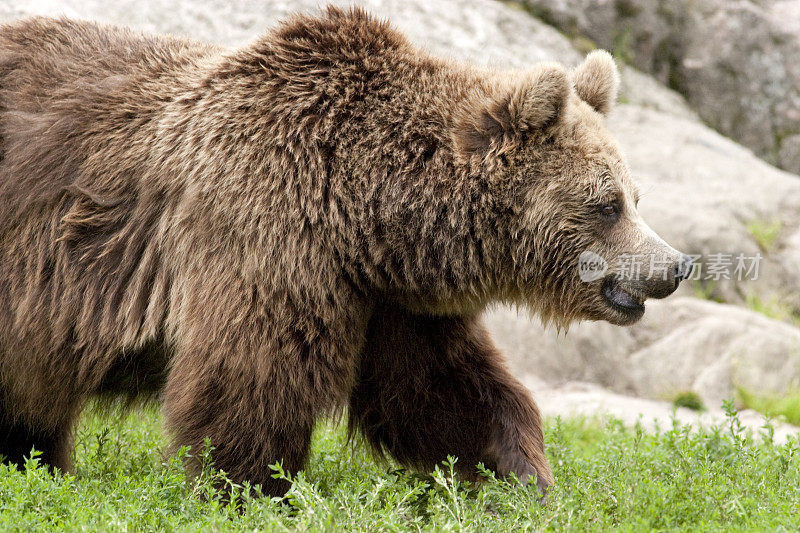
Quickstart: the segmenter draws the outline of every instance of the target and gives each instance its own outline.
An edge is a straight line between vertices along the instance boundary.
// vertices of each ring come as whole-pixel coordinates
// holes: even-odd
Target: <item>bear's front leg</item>
[[[185,324],[171,364],[164,393],[164,412],[168,429],[175,438],[173,450],[182,445],[191,445],[194,457],[202,450],[206,437],[214,448],[211,454],[216,467],[225,471],[233,481],[261,484],[265,495],[281,495],[290,487],[285,481],[273,479],[270,465],[281,462],[286,471],[295,474],[304,467],[315,419],[346,404],[355,379],[356,358],[362,345],[366,321],[359,328],[359,316],[350,316],[343,320],[316,317],[301,300],[287,297],[278,306],[274,299],[271,306],[255,300],[250,304],[243,294],[225,300],[225,291],[200,300],[216,303],[191,314],[201,319]],[[224,315],[241,302],[249,304],[238,317]],[[199,465],[193,460],[190,465],[196,470]]]
[[[390,453],[404,464],[429,471],[449,455],[457,456],[460,473],[470,478],[476,477],[476,463],[481,462],[504,476],[512,472],[524,483],[535,479],[541,494],[553,483],[553,476],[545,455],[540,414],[528,391],[508,372],[478,317],[456,317],[424,316],[412,313],[398,306],[384,305],[377,308],[369,324],[366,343],[361,358],[358,381],[350,400],[350,428],[361,430],[377,450]]]
[[[230,479],[238,483],[246,481],[261,485],[264,494],[275,496],[283,495],[290,485],[286,481],[273,479],[270,465],[281,462],[284,469],[293,475],[302,469],[306,461],[315,418],[320,412],[294,369],[276,365],[273,376],[261,375],[256,367],[234,368],[242,361],[221,361],[213,366],[194,361],[174,365],[170,374],[165,392],[164,411],[167,427],[174,438],[173,454],[181,445],[190,445],[193,458],[187,466],[197,474],[201,465],[197,459],[207,437],[213,447],[211,455],[215,467],[225,472]]]

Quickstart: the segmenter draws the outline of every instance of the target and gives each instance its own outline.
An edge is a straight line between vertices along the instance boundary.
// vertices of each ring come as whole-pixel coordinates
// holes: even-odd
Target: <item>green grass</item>
[[[757,436],[745,435],[734,414],[725,427],[693,432],[676,424],[650,435],[640,427],[630,429],[613,420],[555,420],[547,422],[548,451],[557,481],[544,507],[537,503],[534,491],[492,478],[478,486],[463,483],[452,476],[452,465],[444,464],[430,475],[415,474],[374,460],[362,447],[349,445],[340,426],[322,424],[316,433],[307,470],[296,476],[286,499],[257,498],[252,490],[234,488],[234,497],[226,504],[212,486],[225,477],[209,468],[196,480],[188,479],[178,458],[163,459],[159,416],[151,409],[129,415],[106,417],[95,414],[85,417],[77,438],[75,475],[51,475],[32,460],[25,471],[3,465],[0,475],[0,531],[80,530],[137,531],[167,530],[194,531],[244,530],[251,531],[340,531],[466,530],[470,531],[591,530],[621,529],[626,530],[796,530],[800,520],[800,443],[772,444],[770,429]]]
[[[716,291],[717,287],[717,282],[714,280],[690,280],[691,286],[695,297],[700,299],[719,302],[722,303],[723,301],[718,295]]]
[[[781,418],[793,425],[800,425],[800,391],[794,391],[779,395],[760,395],[751,393],[741,388],[737,388],[737,394],[739,401],[743,407],[755,410],[771,417]]]
[[[754,294],[751,294],[746,297],[746,306],[750,309],[773,319],[790,323],[800,327],[800,314],[790,306],[782,302],[777,298],[773,298],[765,300]]]
[[[753,220],[746,224],[746,228],[763,252],[769,252],[773,250],[781,231],[782,225],[781,221],[777,219],[765,220],[758,219]]]

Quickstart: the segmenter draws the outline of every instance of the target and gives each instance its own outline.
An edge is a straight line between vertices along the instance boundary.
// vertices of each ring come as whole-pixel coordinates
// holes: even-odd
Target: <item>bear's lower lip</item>
[[[609,278],[603,286],[603,294],[608,304],[613,308],[626,314],[639,314],[643,313],[645,309],[644,302],[645,298],[634,294],[623,287],[618,279]]]

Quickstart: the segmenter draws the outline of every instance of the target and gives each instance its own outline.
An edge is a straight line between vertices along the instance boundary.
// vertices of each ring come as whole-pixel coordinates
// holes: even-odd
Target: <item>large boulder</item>
[[[713,127],[756,151],[761,157],[792,172],[800,173],[800,64],[800,3],[795,0],[775,0],[764,2],[745,0],[674,0],[667,2],[659,0],[521,0],[536,14],[569,34],[587,36],[599,46],[613,50],[615,54],[684,94],[693,108]]]
[[[633,327],[621,328],[606,323],[590,322],[572,325],[567,333],[531,327],[530,318],[504,306],[487,313],[485,320],[499,347],[509,356],[514,373],[533,383],[538,379],[551,386],[577,381],[595,383],[621,394],[668,400],[683,392],[694,391],[711,406],[719,407],[723,400],[735,398],[738,388],[761,396],[794,392],[800,384],[800,329],[740,307],[685,297],[678,297],[663,301],[650,302],[644,319]]]
[[[386,0],[336,0],[321,2],[317,0],[122,0],[111,2],[104,0],[31,0],[21,3],[16,0],[0,0],[0,20],[30,15],[65,15],[125,25],[151,32],[170,33],[230,45],[241,45],[267,30],[279,20],[297,11],[315,11],[327,4],[346,6],[357,4],[388,18],[415,40],[422,43],[435,52],[484,64],[496,62],[506,65],[525,66],[537,61],[559,59],[575,63],[581,58],[570,43],[557,30],[494,1],[462,2],[455,0],[406,1]]]

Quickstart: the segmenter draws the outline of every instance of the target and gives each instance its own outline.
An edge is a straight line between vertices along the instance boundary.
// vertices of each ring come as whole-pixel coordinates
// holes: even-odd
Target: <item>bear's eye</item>
[[[606,204],[601,207],[601,212],[604,217],[611,218],[615,218],[619,213],[617,206],[613,204]]]

